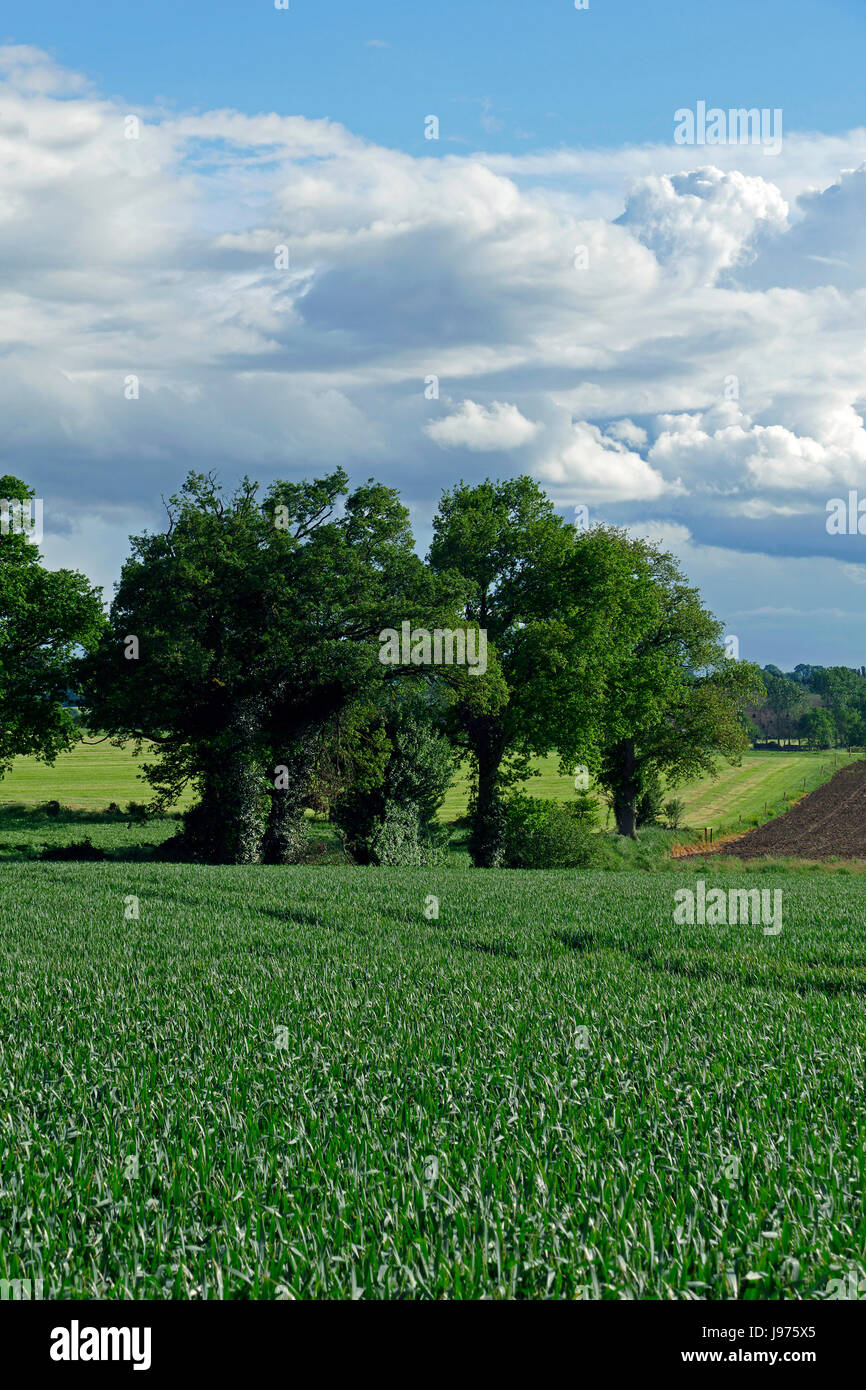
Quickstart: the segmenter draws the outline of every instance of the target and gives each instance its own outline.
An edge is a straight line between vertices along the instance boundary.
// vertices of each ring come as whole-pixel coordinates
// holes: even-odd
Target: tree
[[[578,547],[573,529],[567,526],[533,478],[523,477],[471,486],[462,483],[443,494],[428,558],[436,575],[456,574],[470,586],[463,616],[487,632],[488,647],[498,658],[502,679],[487,682],[486,703],[457,701],[454,714],[454,738],[469,756],[472,778],[470,848],[476,865],[495,866],[503,861],[505,829],[504,797],[509,787],[527,777],[529,756],[558,750],[564,764],[572,762],[589,746],[598,703],[597,686],[608,633],[603,556],[591,535]]]
[[[838,742],[849,746],[862,745],[866,734],[866,680],[861,670],[838,666],[814,669],[812,679],[812,689],[820,698],[822,704],[832,715],[834,726],[834,743]]]
[[[776,667],[766,666],[763,670],[763,680],[766,693],[762,721],[767,732],[771,732],[776,739],[797,737],[799,723],[807,704],[806,690],[800,682],[784,675]]]
[[[860,707],[866,700],[866,680],[854,669],[838,666],[816,669],[811,682],[813,690],[819,695],[826,706],[835,710],[847,707]]]
[[[414,551],[407,513],[393,491],[370,481],[347,496],[347,477],[341,470],[313,482],[273,484],[262,501],[247,478],[227,500],[212,475],[190,474],[179,496],[170,498],[166,533],[134,538],[111,611],[109,632],[90,668],[94,716],[117,739],[150,740],[156,752],[144,769],[160,805],[173,801],[190,780],[198,788],[199,802],[186,817],[183,850],[211,862],[288,862],[303,841],[301,818],[315,766],[318,732],[338,712],[380,686],[385,677],[376,636],[395,611],[408,618],[429,613],[446,586],[437,586]]]
[[[830,711],[822,708],[813,708],[805,713],[800,720],[799,730],[802,737],[806,739],[809,749],[826,749],[832,747],[836,741],[836,729],[835,720]]]
[[[619,834],[635,838],[638,802],[663,779],[670,786],[705,773],[715,773],[719,755],[736,762],[749,742],[740,718],[747,703],[762,692],[761,674],[755,666],[726,658],[722,625],[702,607],[698,590],[689,587],[674,558],[650,544],[611,528],[598,538],[627,563],[628,582],[617,587],[611,621],[619,642],[617,659],[610,667],[605,686],[603,746],[597,780],[611,795]]]
[[[100,592],[82,575],[69,570],[49,571],[43,568],[37,545],[6,522],[0,531],[0,776],[17,755],[31,755],[50,763],[80,738],[80,730],[72,711],[63,704],[76,678],[79,651],[98,642],[104,623]],[[34,492],[17,478],[0,476],[0,498],[29,505]]]

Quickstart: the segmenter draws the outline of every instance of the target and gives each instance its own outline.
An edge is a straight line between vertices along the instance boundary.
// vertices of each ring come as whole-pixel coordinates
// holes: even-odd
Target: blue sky
[[[372,474],[401,491],[423,551],[443,485],[526,472],[540,480],[564,515],[585,504],[592,518],[626,526],[671,548],[749,660],[866,664],[866,535],[828,532],[827,505],[854,492],[866,502],[866,141],[862,72],[866,18],[864,0],[742,0],[685,7],[669,0],[512,3],[368,4],[295,0],[287,13],[266,0],[114,5],[48,1],[7,15],[0,36],[0,470],[26,479],[44,500],[46,561],[81,568],[110,595],[132,532],[161,524],[160,496],[174,492],[189,470],[217,469],[228,486],[245,473],[262,482],[345,467],[356,482]],[[707,107],[781,109],[784,137],[776,153],[734,140],[687,146],[674,141],[675,111]],[[424,140],[426,116],[439,118],[439,141]]]
[[[866,7],[861,0],[714,0],[689,5],[677,0],[590,0],[590,10],[577,12],[571,0],[442,0],[427,4],[402,0],[291,0],[290,11],[276,11],[269,0],[149,0],[145,3],[106,4],[104,0],[43,0],[7,16],[4,41],[39,45],[65,66],[87,72],[102,91],[148,107],[158,96],[184,108],[266,111],[330,118],[377,142],[412,152],[423,150],[422,116],[437,113],[443,125],[439,154],[459,140],[471,149],[507,150],[524,145],[607,146],[669,139],[673,110],[704,97],[710,104],[783,107],[789,129],[840,132],[860,123]]]

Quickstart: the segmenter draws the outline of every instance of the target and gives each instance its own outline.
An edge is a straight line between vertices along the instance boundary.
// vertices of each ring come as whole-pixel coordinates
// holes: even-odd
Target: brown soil
[[[855,859],[866,858],[866,761],[858,761],[837,772],[831,780],[799,801],[785,814],[719,847],[717,853],[728,853],[742,859],[765,857],[795,857],[816,860],[832,858]]]

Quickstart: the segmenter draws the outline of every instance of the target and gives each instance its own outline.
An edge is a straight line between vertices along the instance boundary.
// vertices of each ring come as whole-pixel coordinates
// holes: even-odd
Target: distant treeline
[[[775,665],[764,666],[762,673],[767,695],[760,703],[748,707],[747,713],[753,744],[795,742],[811,749],[823,749],[841,746],[849,747],[866,745],[866,667],[818,666],[800,663],[790,672],[784,673]]]

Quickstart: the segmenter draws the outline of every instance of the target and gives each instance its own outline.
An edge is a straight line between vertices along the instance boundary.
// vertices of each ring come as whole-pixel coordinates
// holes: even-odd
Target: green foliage
[[[859,672],[847,667],[836,666],[816,669],[813,673],[811,683],[812,690],[821,697],[825,705],[833,711],[838,711],[848,708],[860,709],[866,701],[866,681]]]
[[[385,751],[375,772],[372,760],[355,759],[363,774],[335,802],[331,818],[343,833],[350,853],[361,863],[420,864],[434,862],[443,850],[443,832],[434,821],[455,772],[455,755],[442,730],[443,713],[435,687],[405,681],[392,685],[374,712],[380,738],[374,738],[372,719],[356,725],[368,744]]]
[[[682,823],[683,817],[685,813],[685,802],[680,798],[673,797],[664,802],[663,811],[667,824],[670,829],[678,829]]]
[[[368,862],[378,865],[408,867],[444,863],[447,852],[448,831],[424,820],[421,808],[411,801],[397,802],[385,801],[382,817],[376,820],[369,838]]]
[[[487,706],[479,709],[457,702],[453,736],[471,759],[474,781],[471,847],[476,864],[492,867],[501,862],[503,826],[501,800],[529,757],[557,751],[565,761],[575,761],[591,745],[608,644],[606,602],[609,577],[605,557],[592,540],[578,549],[572,528],[568,527],[534,479],[525,476],[496,482],[488,480],[474,487],[463,483],[442,495],[429,557],[434,574],[458,576],[469,588],[463,616],[488,633],[488,650],[497,654],[498,676],[485,681],[491,694]]]
[[[79,650],[96,644],[104,625],[100,591],[92,587],[84,576],[68,570],[48,571],[41,566],[38,548],[22,534],[0,534],[0,777],[16,755],[32,755],[49,763],[77,742],[80,735],[76,713],[63,705],[70,687],[76,683]],[[34,496],[33,491],[15,477],[0,475],[0,499],[27,501]]]
[[[664,795],[663,790],[657,775],[652,775],[646,780],[636,806],[636,824],[638,828],[646,826],[658,826],[661,821],[662,807]]]
[[[815,708],[810,710],[801,718],[798,731],[810,749],[828,749],[834,747],[837,740],[836,720],[829,710],[822,708]]]
[[[338,809],[350,793],[362,795],[376,792],[382,785],[393,746],[386,730],[381,698],[378,703],[372,700],[355,700],[323,723],[317,732],[314,763],[310,780],[307,804],[315,813],[336,819],[340,813]]]
[[[450,612],[454,582],[434,580],[414,551],[407,513],[392,490],[370,482],[346,495],[347,477],[341,470],[314,482],[273,484],[262,501],[248,478],[226,499],[213,477],[191,473],[180,494],[170,500],[167,532],[134,538],[111,611],[109,634],[89,667],[94,720],[116,739],[151,740],[156,754],[144,767],[160,808],[172,804],[191,780],[199,792],[199,804],[187,820],[185,838],[190,854],[212,862],[249,863],[265,857],[281,862],[289,855],[314,766],[304,752],[327,722],[353,701],[366,699],[383,685],[386,670],[378,660],[378,632],[394,620]],[[140,640],[139,659],[125,659],[129,634]],[[290,768],[289,786],[278,787],[280,767]]]
[[[566,803],[572,815],[576,821],[587,829],[594,829],[599,825],[600,819],[599,803],[593,791],[586,790],[584,791],[576,791],[573,798]]]
[[[505,803],[504,868],[559,869],[585,868],[601,863],[602,853],[596,838],[569,805],[532,797],[520,792],[513,792]]]
[[[698,591],[688,585],[674,557],[613,527],[596,531],[595,546],[607,548],[611,578],[610,622],[616,645],[616,658],[607,677],[600,720],[602,728],[598,781],[611,794],[619,833],[633,836],[641,800],[662,782],[675,785],[715,771],[720,756],[736,762],[749,743],[741,722],[742,711],[765,689],[757,667],[727,658],[722,640],[723,626],[702,606]],[[660,798],[652,794],[643,812],[656,815]]]
[[[777,667],[764,667],[766,697],[751,713],[764,739],[805,739],[809,747],[863,746],[866,741],[866,668],[832,667],[816,667],[800,663],[792,673],[783,674]]]

